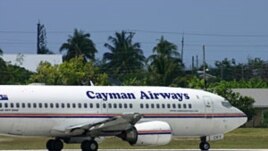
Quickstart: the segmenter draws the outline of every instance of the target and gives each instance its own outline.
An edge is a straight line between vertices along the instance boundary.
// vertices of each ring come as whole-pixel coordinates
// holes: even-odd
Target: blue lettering
[[[95,98],[94,93],[93,91],[87,91],[86,93],[89,98],[94,99]]]
[[[143,99],[150,99],[150,98],[145,92],[141,91],[141,95],[140,98]]]

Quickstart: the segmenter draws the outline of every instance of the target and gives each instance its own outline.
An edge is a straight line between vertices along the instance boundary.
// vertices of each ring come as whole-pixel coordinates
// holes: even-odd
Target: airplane
[[[202,90],[182,88],[143,86],[59,86],[37,85],[2,85],[0,88],[0,133],[3,135],[21,136],[25,137],[30,136],[41,136],[50,138],[46,144],[46,148],[50,151],[60,151],[64,148],[64,144],[79,143],[82,151],[98,151],[99,140],[105,137],[110,136],[118,137],[132,145],[164,145],[169,143],[173,136],[182,137],[196,137],[200,138],[199,148],[202,150],[209,150],[210,148],[208,141],[223,139],[224,134],[233,130],[244,124],[247,120],[247,116],[221,96]]]

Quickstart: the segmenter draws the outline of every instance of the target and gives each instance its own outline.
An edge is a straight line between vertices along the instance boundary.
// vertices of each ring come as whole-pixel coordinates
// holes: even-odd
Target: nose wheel
[[[201,141],[199,145],[200,150],[203,151],[208,151],[210,148],[210,144],[206,141],[206,137],[201,137],[200,139]]]
[[[200,150],[203,151],[208,151],[210,148],[210,144],[207,142],[201,142],[199,145]]]

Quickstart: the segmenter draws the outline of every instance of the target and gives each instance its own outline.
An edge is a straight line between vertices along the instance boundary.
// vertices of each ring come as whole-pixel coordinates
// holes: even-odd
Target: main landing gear
[[[59,139],[57,139],[53,140],[55,139],[51,139],[47,141],[46,147],[48,150],[49,151],[61,151],[62,150],[64,145],[63,146],[63,142]]]
[[[81,147],[82,151],[97,151],[98,149],[98,143],[94,140],[86,140],[81,143]]]
[[[49,151],[60,151],[62,150],[64,146],[62,141],[59,139],[51,139],[47,141],[46,147],[48,150]],[[98,149],[98,143],[93,139],[91,140],[84,140],[81,144],[81,150],[84,151],[97,151]]]
[[[206,137],[201,137],[200,139],[201,141],[199,145],[200,150],[203,151],[208,151],[210,148],[210,144],[206,141]]]

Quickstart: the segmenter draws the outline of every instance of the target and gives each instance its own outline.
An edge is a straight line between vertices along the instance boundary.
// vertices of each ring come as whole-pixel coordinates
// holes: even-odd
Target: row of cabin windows
[[[186,108],[190,109],[192,108],[192,104],[177,104],[173,103],[175,104],[140,104],[140,108],[143,109],[147,109],[149,108],[154,109],[154,108],[158,109],[162,108],[163,109],[167,108],[169,109],[173,108],[171,109],[180,109],[184,108],[182,109],[188,109]]]
[[[99,103],[94,103],[96,104],[91,103],[87,104],[89,103],[0,103],[0,108],[21,108],[19,107],[24,108],[93,108],[95,105],[95,108],[100,108],[101,106],[101,104]],[[107,104],[102,104],[102,107],[105,108],[125,108],[125,109],[129,108],[133,108],[133,105],[131,104],[123,103],[125,104],[119,103],[115,103],[113,104],[109,103]]]
[[[100,108],[101,106],[101,104],[99,103],[56,103],[0,103],[0,108],[93,108],[95,105],[95,108]],[[141,109],[161,109],[159,108],[166,109],[164,108],[171,109],[190,109],[192,108],[192,104],[152,104],[147,104],[149,103],[143,104],[144,103],[140,104],[140,106]],[[128,108],[132,109],[133,108],[133,104],[121,103],[108,103],[106,104],[102,104],[102,109],[103,108],[115,108],[113,109],[119,108],[119,109],[123,108],[127,109]]]

